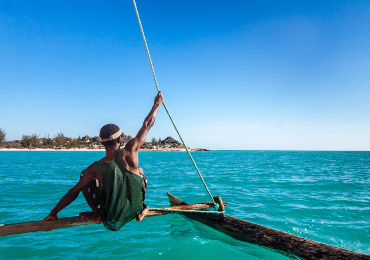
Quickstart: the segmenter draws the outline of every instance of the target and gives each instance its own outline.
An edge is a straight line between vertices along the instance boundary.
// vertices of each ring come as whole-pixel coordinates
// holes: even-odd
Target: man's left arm
[[[84,175],[75,186],[68,191],[62,198],[54,208],[44,220],[45,221],[53,220],[57,220],[58,219],[57,215],[59,211],[60,211],[66,207],[76,199],[81,191],[86,187],[95,175],[94,171],[93,170],[90,165],[85,171]]]

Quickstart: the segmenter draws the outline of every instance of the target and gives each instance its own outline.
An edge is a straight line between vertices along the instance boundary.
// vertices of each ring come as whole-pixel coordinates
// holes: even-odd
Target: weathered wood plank
[[[56,229],[72,227],[94,224],[96,223],[86,220],[78,216],[74,217],[62,218],[52,221],[37,221],[21,223],[11,224],[6,224],[0,227],[0,236],[4,236],[18,234],[34,232],[41,231],[50,231]]]
[[[4,236],[18,234],[34,232],[43,231],[50,231],[56,229],[72,227],[85,225],[96,224],[86,220],[78,216],[74,217],[62,218],[54,221],[37,221],[21,223],[9,224],[4,225],[0,227],[0,236]],[[214,204],[210,202],[188,205],[169,207],[164,208],[166,209],[189,210],[211,208]],[[171,212],[167,211],[165,212],[161,211],[149,210],[146,216],[148,217],[172,214],[178,212]],[[226,201],[223,205],[227,206]]]
[[[303,238],[284,232],[232,217],[225,215],[222,219],[218,216],[213,216],[213,214],[181,213],[183,215],[220,231],[236,239],[270,248],[275,250],[289,252],[305,259],[340,259],[363,260],[370,260],[370,255],[363,254],[356,252],[328,245]],[[171,205],[186,205],[186,203],[167,192]]]

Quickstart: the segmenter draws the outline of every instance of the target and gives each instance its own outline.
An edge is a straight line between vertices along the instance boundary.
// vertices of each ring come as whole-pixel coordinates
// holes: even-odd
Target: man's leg
[[[145,205],[145,208],[143,209],[142,210],[136,217],[137,222],[138,221],[141,221],[146,215],[149,210],[149,207]]]
[[[86,211],[88,212],[82,212],[78,215],[81,217],[87,220],[92,221],[98,224],[102,224],[101,217],[93,200],[90,193],[86,190],[86,186],[82,191],[83,194],[88,204],[92,210],[92,212]]]
[[[139,221],[141,221],[146,215],[149,209],[149,207],[144,204],[145,197],[146,193],[147,183],[147,179],[142,168],[140,166],[139,169],[139,173],[143,180],[142,183],[142,193],[143,207],[140,213],[136,216],[136,220]]]
[[[94,199],[96,200],[100,184],[99,183],[96,179],[93,179],[82,191],[83,194],[88,204],[93,211],[91,212],[80,212],[79,216],[87,220],[100,224],[102,223],[100,213],[99,215],[98,210],[95,202]],[[80,175],[81,179],[84,175],[85,170],[83,170]]]

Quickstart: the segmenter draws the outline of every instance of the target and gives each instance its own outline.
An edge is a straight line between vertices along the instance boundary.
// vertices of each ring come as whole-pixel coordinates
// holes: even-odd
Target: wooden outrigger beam
[[[222,232],[223,233],[238,240],[260,245],[266,247],[279,251],[289,252],[305,259],[333,259],[370,260],[370,255],[363,254],[356,252],[328,245],[303,238],[284,232],[232,217],[225,215],[221,218],[218,214],[188,213],[180,213],[180,214],[204,224]],[[167,192],[171,205],[175,206],[188,204]]]
[[[20,223],[10,224],[6,224],[0,227],[0,236],[3,236],[19,234],[34,232],[43,231],[50,231],[56,229],[72,227],[94,224],[94,222],[88,221],[78,216],[74,217],[61,218],[57,220],[51,221],[37,221]]]
[[[11,235],[34,232],[43,231],[50,231],[56,229],[72,227],[94,224],[94,222],[88,221],[78,216],[74,217],[61,218],[57,220],[51,221],[37,221],[21,223],[10,224],[0,225],[0,236],[4,236]],[[206,202],[204,203],[195,204],[187,205],[176,206],[161,208],[169,210],[173,209],[176,210],[198,210],[215,207],[212,202]],[[178,213],[177,211],[163,211],[149,210],[146,216],[147,217]],[[226,202],[222,203],[227,206]]]

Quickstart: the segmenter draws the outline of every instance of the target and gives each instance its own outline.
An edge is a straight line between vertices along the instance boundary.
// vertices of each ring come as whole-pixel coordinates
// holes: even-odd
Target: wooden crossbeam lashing
[[[4,236],[11,235],[34,232],[43,231],[50,231],[56,229],[72,227],[87,225],[95,224],[94,222],[88,221],[78,216],[73,217],[62,218],[52,221],[37,221],[11,224],[7,224],[0,226],[0,236]],[[211,208],[215,205],[211,202],[206,202],[202,203],[186,205],[169,207],[162,208],[164,209],[187,210],[200,210],[208,208]],[[171,214],[179,212],[149,210],[146,217],[150,217]],[[226,201],[222,205],[227,206]]]

